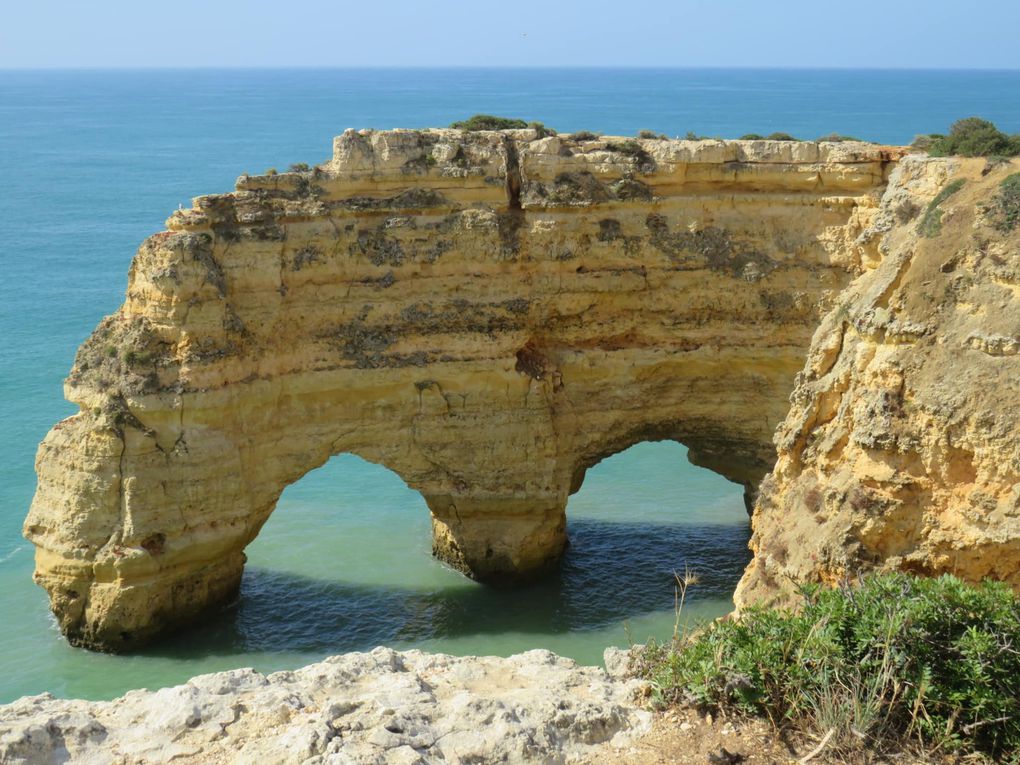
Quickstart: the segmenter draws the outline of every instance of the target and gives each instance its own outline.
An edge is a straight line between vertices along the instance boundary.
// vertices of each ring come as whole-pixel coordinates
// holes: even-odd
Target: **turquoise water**
[[[292,487],[253,546],[240,600],[207,625],[132,657],[102,656],[68,648],[53,627],[43,593],[31,583],[32,555],[19,530],[34,489],[32,463],[37,443],[56,420],[73,412],[60,390],[76,348],[100,318],[120,305],[133,250],[179,205],[197,194],[230,189],[237,174],[328,158],[331,137],[346,127],[424,127],[486,111],[540,120],[557,129],[632,134],[640,129],[730,137],[781,130],[809,138],[834,131],[885,142],[908,142],[915,133],[942,130],[956,117],[979,114],[1020,132],[1020,72],[745,71],[737,70],[534,70],[0,72],[0,414],[5,425],[0,457],[0,701],[46,690],[66,696],[111,697],[131,687],[166,685],[203,671],[247,665],[270,669],[301,664],[326,654],[383,644],[467,653],[505,653],[542,646],[594,663],[605,646],[672,632],[672,570],[689,563],[703,574],[690,613],[707,616],[723,612],[746,557],[747,522],[738,487],[688,464],[678,444],[642,444],[595,467],[568,507],[573,544],[558,578],[528,590],[497,593],[469,582],[430,560],[427,513],[420,498],[384,469],[341,456]]]

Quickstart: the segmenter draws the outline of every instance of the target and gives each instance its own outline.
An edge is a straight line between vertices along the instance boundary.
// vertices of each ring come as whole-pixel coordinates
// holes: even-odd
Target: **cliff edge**
[[[798,375],[789,413],[776,435],[777,461],[773,472],[762,482],[753,520],[753,559],[737,591],[737,603],[787,601],[798,583],[816,581],[832,584],[870,568],[898,569],[925,575],[951,573],[966,580],[997,579],[1020,590],[1020,227],[1011,227],[1001,208],[1004,179],[1020,170],[1020,160],[934,159],[912,156],[901,161],[893,173],[878,216],[861,241],[874,255],[871,268],[849,286],[815,332],[804,370]]]

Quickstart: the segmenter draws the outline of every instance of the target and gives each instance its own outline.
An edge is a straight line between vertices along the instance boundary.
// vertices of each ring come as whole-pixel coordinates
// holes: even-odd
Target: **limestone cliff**
[[[1005,163],[908,157],[894,171],[878,217],[861,242],[874,255],[863,262],[875,266],[851,285],[815,333],[804,370],[798,377],[791,410],[777,434],[778,460],[773,473],[763,482],[753,520],[755,556],[737,591],[738,603],[786,600],[800,581],[834,582],[877,566],[926,574],[952,573],[974,582],[989,576],[1020,588],[1020,227],[1009,233],[994,209],[1002,178],[1020,170],[1020,161]]]
[[[844,287],[879,255],[856,243],[873,218],[900,150],[863,144],[544,138],[530,130],[474,133],[431,131],[347,131],[335,141],[332,159],[310,171],[240,178],[233,193],[201,197],[142,245],[132,264],[126,301],[81,347],[64,392],[81,410],[51,429],[37,455],[38,488],[24,531],[37,548],[36,580],[47,589],[62,630],[75,644],[114,650],[129,648],[230,598],[237,591],[247,546],[270,515],[283,488],[337,453],[350,452],[387,466],[423,495],[432,513],[435,555],[474,577],[497,581],[536,575],[555,563],[566,542],[564,507],[590,465],[639,441],[672,438],[689,446],[692,460],[744,485],[750,498],[774,461],[773,432],[787,414],[789,393],[820,318]]]

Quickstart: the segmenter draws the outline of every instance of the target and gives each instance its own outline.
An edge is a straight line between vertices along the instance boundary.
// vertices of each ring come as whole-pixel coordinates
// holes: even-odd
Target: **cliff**
[[[246,547],[270,515],[283,488],[338,453],[350,452],[386,466],[423,495],[432,514],[434,552],[442,560],[479,579],[499,582],[536,576],[555,564],[565,544],[564,505],[594,463],[643,440],[674,439],[689,446],[691,460],[744,485],[750,502],[776,457],[772,439],[818,323],[852,278],[882,261],[882,254],[858,239],[879,212],[879,201],[901,150],[856,143],[730,142],[542,137],[530,130],[474,133],[433,131],[347,131],[335,141],[332,160],[306,172],[240,178],[233,193],[200,197],[142,245],[132,264],[125,303],[82,344],[64,392],[81,410],[51,429],[37,455],[38,488],[24,530],[36,547],[36,580],[47,590],[61,629],[75,645],[126,650],[231,598],[238,589]]]
[[[951,573],[972,582],[991,577],[1020,589],[1020,226],[1010,230],[997,205],[1003,179],[1020,169],[1020,162],[907,157],[894,171],[879,213],[861,241],[874,255],[863,262],[876,265],[851,284],[819,327],[791,398],[792,408],[775,436],[779,459],[762,485],[753,520],[753,559],[737,591],[738,603],[787,601],[798,582],[817,581],[831,584],[871,568],[899,569],[926,575]]]

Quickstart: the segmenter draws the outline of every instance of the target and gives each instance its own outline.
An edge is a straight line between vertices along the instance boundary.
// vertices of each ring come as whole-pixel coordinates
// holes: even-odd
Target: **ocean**
[[[101,655],[67,647],[50,616],[44,592],[32,583],[32,549],[19,533],[35,487],[33,462],[36,446],[51,425],[74,411],[60,388],[78,346],[102,317],[116,310],[123,297],[130,260],[139,243],[192,196],[229,190],[239,174],[329,158],[332,137],[347,127],[438,127],[480,112],[538,120],[555,129],[633,135],[639,130],[725,137],[782,131],[808,139],[835,132],[887,143],[908,143],[916,133],[945,131],[956,118],[980,114],[1009,132],[1020,132],[1020,71],[459,69],[289,70],[0,71],[0,409],[5,427],[0,452],[0,703],[46,690],[60,696],[111,698],[133,687],[161,688],[199,673],[249,665],[263,671],[294,667],[331,654],[383,645],[467,654],[503,654],[540,647],[597,664],[604,646],[668,638],[674,629],[673,572],[688,566],[702,574],[686,615],[696,620],[728,611],[733,588],[747,559],[748,522],[739,487],[688,463],[682,444],[642,443],[594,467],[567,508],[572,544],[558,575],[534,587],[498,592],[469,581],[431,559],[428,513],[420,497],[384,468],[342,454],[286,490],[273,516],[251,547],[240,599],[207,622],[132,656]]]

